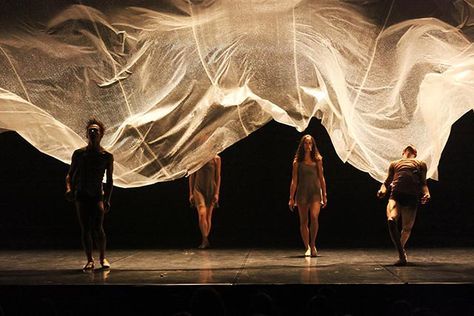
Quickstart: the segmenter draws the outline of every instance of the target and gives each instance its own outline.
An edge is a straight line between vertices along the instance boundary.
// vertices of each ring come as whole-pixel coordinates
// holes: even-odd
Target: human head
[[[309,299],[306,305],[307,313],[309,315],[336,315],[336,312],[335,307],[331,301],[325,296],[320,294],[317,294]]]
[[[226,315],[226,310],[224,302],[220,294],[217,290],[212,287],[200,287],[194,291],[190,300],[190,304],[191,314],[196,316],[213,315]]]
[[[404,148],[402,154],[404,157],[411,158],[416,158],[417,154],[417,152],[416,148],[412,145],[408,145],[408,146]]]
[[[250,298],[249,311],[253,315],[277,315],[277,308],[273,298],[267,293],[262,291],[259,291]]]
[[[303,136],[302,137],[299,143],[295,158],[298,162],[300,162],[304,160],[304,156],[306,151],[310,151],[310,156],[313,161],[316,161],[321,159],[322,158],[317,147],[315,140],[311,135],[307,134]]]
[[[105,131],[105,127],[103,123],[95,118],[91,118],[87,123],[86,128],[86,134],[89,141],[89,142],[94,143],[100,143]]]

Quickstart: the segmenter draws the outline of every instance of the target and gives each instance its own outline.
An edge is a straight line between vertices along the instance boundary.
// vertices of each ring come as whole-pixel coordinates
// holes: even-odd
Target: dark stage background
[[[297,214],[290,213],[287,206],[292,161],[300,135],[295,129],[272,122],[223,152],[221,207],[215,213],[211,243],[216,247],[301,247]],[[79,229],[73,205],[64,201],[64,180],[68,166],[39,152],[14,132],[0,133],[0,248],[7,249],[40,248],[80,248]],[[196,211],[188,206],[187,178],[135,189],[115,188],[112,200],[112,210],[106,219],[109,247],[115,248],[136,247],[197,247],[200,236],[197,224]],[[347,164],[343,164],[337,156],[325,130],[316,119],[309,125],[308,132],[315,136],[324,158],[329,204],[320,217],[319,247],[391,247],[385,224],[385,201],[376,200],[375,194],[380,184],[368,175]],[[470,111],[454,125],[439,166],[439,182],[429,181],[433,201],[420,210],[409,246],[474,246],[473,168],[474,152],[472,142],[474,134],[474,112]],[[0,27],[5,31],[29,21],[44,21],[70,4],[80,2],[73,0],[0,0]],[[412,18],[434,16],[454,24],[449,10],[452,1],[427,1],[399,0],[394,5],[389,24]],[[391,0],[364,1],[375,7],[374,18],[379,17],[383,21]],[[81,1],[81,3],[101,7],[116,6],[118,1],[108,0]],[[121,6],[156,3],[165,4],[143,0],[120,1]]]
[[[222,173],[221,206],[215,213],[211,243],[216,247],[301,247],[297,215],[290,212],[287,207],[292,158],[301,135],[295,129],[273,122],[222,152]],[[79,229],[73,205],[64,200],[64,179],[68,166],[39,152],[14,132],[0,133],[0,249],[46,248],[80,248]],[[187,178],[133,189],[115,188],[112,200],[112,209],[106,219],[109,248],[142,248],[196,247],[200,239],[196,211],[188,206]],[[380,184],[369,176],[348,164],[343,164],[337,156],[325,130],[317,120],[313,120],[307,131],[315,136],[324,159],[325,174],[328,187],[328,208],[322,211],[320,218],[319,248],[340,247],[354,248],[367,247],[391,247],[385,224],[385,201],[380,201],[374,196]],[[472,143],[474,132],[474,111],[465,115],[454,125],[439,166],[439,182],[429,180],[432,197],[430,205],[421,207],[409,246],[425,247],[442,246],[474,246],[473,168],[474,150]]]

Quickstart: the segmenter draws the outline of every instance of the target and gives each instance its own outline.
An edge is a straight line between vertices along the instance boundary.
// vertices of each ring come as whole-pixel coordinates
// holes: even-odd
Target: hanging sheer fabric
[[[321,119],[341,160],[349,163],[380,181],[384,179],[389,161],[400,157],[402,149],[409,143],[418,147],[419,158],[428,162],[428,177],[437,178],[436,170],[452,124],[465,113],[474,108],[474,47],[465,30],[472,30],[472,1],[455,1],[452,13],[459,28],[433,18],[409,20],[394,24],[389,23],[395,1],[388,2],[383,14],[375,19],[365,1],[227,0],[173,0],[161,5],[136,7],[71,5],[40,23],[27,22],[0,32],[0,129],[16,131],[42,152],[68,163],[74,149],[85,146],[85,122],[92,116],[105,122],[108,130],[101,144],[115,155],[115,184],[124,187],[134,187],[180,178],[196,170],[216,154],[247,136],[273,119],[303,131],[313,116]]]

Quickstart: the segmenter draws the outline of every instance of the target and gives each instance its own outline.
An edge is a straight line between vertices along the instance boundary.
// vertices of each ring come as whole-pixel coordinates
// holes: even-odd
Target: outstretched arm
[[[108,212],[110,208],[110,201],[113,188],[113,167],[114,159],[112,154],[111,156],[108,163],[106,171],[106,183],[104,189],[104,195],[105,211]]]
[[[292,176],[290,187],[290,193],[288,205],[291,211],[293,211],[295,203],[294,196],[296,191],[298,178],[298,174],[297,172],[298,168],[298,164],[296,160],[296,159],[293,161]]]
[[[322,159],[321,159],[317,161],[317,166],[318,170],[319,178],[322,194],[322,201],[321,201],[323,209],[325,206],[326,208],[327,202],[326,182],[325,180],[323,166]]]

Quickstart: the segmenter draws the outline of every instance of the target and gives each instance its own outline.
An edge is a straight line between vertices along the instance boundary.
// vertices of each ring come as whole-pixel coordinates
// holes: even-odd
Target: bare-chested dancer
[[[106,241],[106,237],[103,226],[104,214],[108,212],[110,208],[110,201],[113,185],[113,155],[100,146],[100,142],[104,134],[105,130],[104,125],[99,120],[91,119],[86,125],[88,144],[86,147],[74,151],[70,168],[66,177],[66,198],[75,202],[78,217],[81,228],[82,242],[88,262],[84,265],[83,270],[94,270],[94,260],[92,255],[93,243],[93,239],[95,241],[100,253],[99,258],[99,262],[102,268],[107,270],[111,266],[105,257]],[[106,183],[104,187],[102,181],[105,173],[106,175]]]

